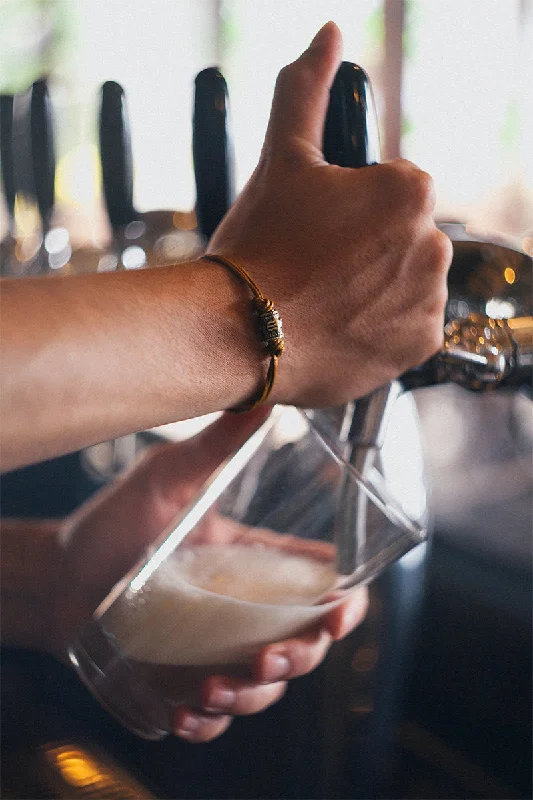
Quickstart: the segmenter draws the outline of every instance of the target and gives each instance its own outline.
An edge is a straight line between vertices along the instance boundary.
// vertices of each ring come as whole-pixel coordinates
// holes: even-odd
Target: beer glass
[[[211,673],[249,676],[252,658],[263,645],[297,635],[322,617],[356,587],[369,581],[392,561],[425,539],[425,503],[407,510],[391,492],[391,483],[376,466],[361,475],[345,457],[334,419],[329,430],[322,414],[320,432],[311,413],[277,405],[246,442],[213,473],[193,500],[147,552],[145,559],[116,585],[69,648],[70,659],[84,682],[99,700],[128,729],[147,739],[160,739],[172,731],[176,706],[193,702],[200,682]],[[421,480],[422,471],[410,481]]]

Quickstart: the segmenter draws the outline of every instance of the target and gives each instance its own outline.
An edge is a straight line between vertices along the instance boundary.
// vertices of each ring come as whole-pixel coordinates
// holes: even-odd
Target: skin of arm
[[[200,262],[147,271],[44,278],[12,279],[1,281],[2,336],[0,342],[2,380],[1,449],[2,469],[9,469],[134,431],[236,405],[252,394],[263,377],[262,357],[249,315],[247,288],[218,265]]]
[[[328,22],[299,59],[283,69],[278,78],[269,125],[260,161],[248,184],[211,239],[207,250],[239,261],[282,314],[286,345],[270,400],[309,407],[336,405],[363,395],[430,357],[442,344],[447,271],[451,260],[451,242],[433,225],[434,193],[430,176],[403,160],[354,171],[326,164],[320,147],[330,88],[341,58],[341,37],[337,26]],[[0,390],[0,441],[1,469],[10,469],[134,431],[234,406],[251,398],[265,381],[267,361],[260,352],[249,309],[249,289],[219,266],[199,261],[156,270],[3,281],[1,285]]]

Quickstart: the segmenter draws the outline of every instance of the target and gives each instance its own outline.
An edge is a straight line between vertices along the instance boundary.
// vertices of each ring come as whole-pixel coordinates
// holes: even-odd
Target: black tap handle
[[[16,196],[14,173],[13,144],[13,105],[14,99],[12,95],[0,95],[0,158],[2,181],[7,210],[10,218],[12,219],[14,214],[15,194]]]
[[[217,68],[212,67],[203,70],[196,76],[195,85],[192,146],[197,199],[196,209],[199,231],[208,240],[233,202],[235,196],[233,154],[232,143],[228,128],[228,93],[225,79]]]
[[[325,123],[323,149],[325,159],[330,163],[344,167],[359,168],[379,162],[380,158],[379,134],[374,101],[370,81],[364,70],[356,64],[344,61],[339,67],[330,91],[330,99]]]
[[[50,224],[54,206],[55,159],[52,114],[52,108],[46,80],[42,79],[32,84],[30,103],[30,134],[33,177],[33,187],[44,230],[48,228]]]
[[[349,62],[342,62],[331,88],[330,101],[326,118],[324,137],[324,155],[327,162],[346,167],[361,167],[377,163],[380,159],[379,133],[371,85],[368,77],[362,68]],[[400,378],[401,386],[407,390],[419,387],[432,385],[438,382],[438,361],[434,358],[409,371]]]
[[[99,148],[104,196],[110,224],[114,228],[126,225],[138,218],[133,203],[133,171],[130,129],[124,89],[115,81],[107,81],[101,88],[99,123]]]

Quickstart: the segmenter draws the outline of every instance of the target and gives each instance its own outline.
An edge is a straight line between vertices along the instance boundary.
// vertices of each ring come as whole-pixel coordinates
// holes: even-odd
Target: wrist
[[[218,264],[228,270],[248,287],[253,296],[250,304],[255,323],[256,333],[260,340],[260,345],[264,355],[270,360],[265,381],[261,389],[245,403],[230,410],[237,411],[249,411],[258,405],[267,401],[271,393],[276,376],[279,357],[283,354],[285,347],[281,316],[270,299],[265,296],[246,270],[240,263],[222,256],[209,254],[202,257],[206,262]]]
[[[59,520],[10,520],[2,520],[1,533],[1,596],[2,604],[1,633],[2,645],[39,650],[56,653],[57,634],[54,621],[54,604],[57,571],[60,565],[58,538]]]
[[[205,398],[206,391],[213,396],[206,398],[208,409],[213,411],[234,408],[249,402],[250,398],[258,394],[264,384],[269,364],[269,356],[262,347],[253,306],[253,294],[245,282],[221,264],[209,261],[199,260],[191,271],[188,282],[191,313],[191,331],[195,336],[196,364],[198,368],[189,378],[187,389],[191,394],[191,404],[196,396]],[[198,377],[202,380],[203,386],[195,385]],[[212,377],[205,383],[206,373]]]
[[[234,262],[244,269],[262,295],[270,299],[282,322],[284,346],[282,354],[277,358],[277,368],[274,382],[266,402],[270,405],[292,403],[294,395],[302,342],[298,345],[300,338],[299,329],[295,322],[294,288],[288,288],[286,283],[277,281],[273,275],[280,271],[274,259],[270,267],[264,259],[258,257],[252,252],[247,255],[240,255],[236,249],[220,247],[220,249],[208,248],[206,259],[221,257]],[[243,337],[252,381],[248,383],[248,393],[241,396],[238,403],[224,407],[229,408],[241,405],[245,406],[254,398],[260,395],[267,379],[271,357],[268,350],[262,344],[258,321],[253,309],[253,293],[242,279],[233,275],[225,266],[209,265],[228,274],[223,278],[232,282],[233,290],[239,293],[240,302],[234,306],[238,314],[238,330],[235,341]],[[312,332],[306,328],[306,336]]]

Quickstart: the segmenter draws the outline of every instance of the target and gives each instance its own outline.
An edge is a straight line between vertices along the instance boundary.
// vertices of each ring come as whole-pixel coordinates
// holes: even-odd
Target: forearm
[[[56,634],[53,623],[53,603],[56,576],[59,563],[58,533],[60,522],[55,520],[7,520],[1,522],[1,637],[3,645],[56,652]]]
[[[3,471],[135,431],[236,405],[251,396],[261,383],[264,367],[253,330],[247,288],[219,266],[200,261],[175,267],[64,278],[57,277],[2,281],[2,334],[0,340],[1,375],[0,438]]]
[[[408,162],[398,161],[355,170],[325,164],[320,150],[332,82],[340,60],[341,40],[336,26],[328,26],[314,45],[280,74],[267,135],[258,168],[209,241],[210,251],[242,264],[282,315],[286,346],[269,400],[309,407],[340,405],[366,394],[427,360],[442,347],[447,272],[451,258],[451,242],[433,225],[434,194],[430,177]],[[236,406],[253,397],[265,382],[266,364],[250,317],[250,289],[220,266],[201,261],[168,268],[5,282],[2,295],[0,442],[4,470],[153,426]]]

